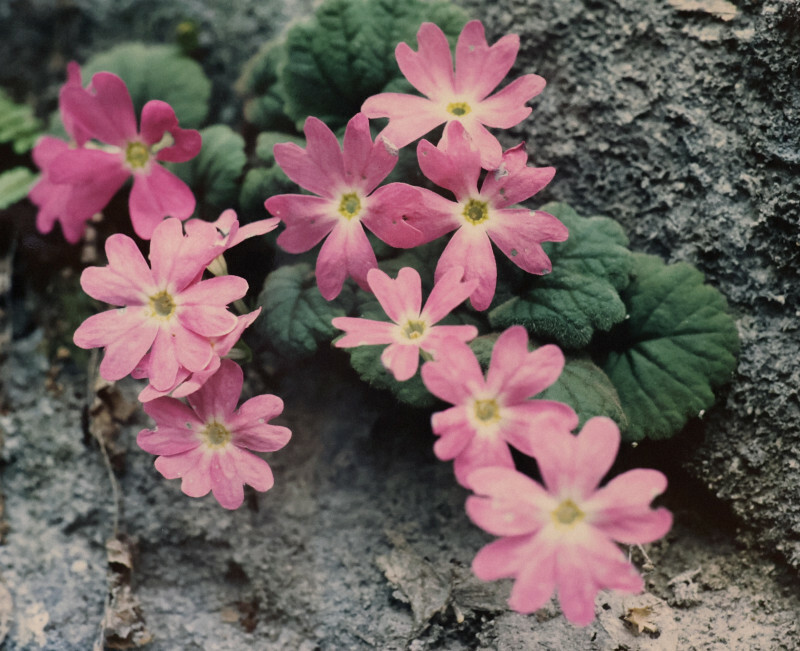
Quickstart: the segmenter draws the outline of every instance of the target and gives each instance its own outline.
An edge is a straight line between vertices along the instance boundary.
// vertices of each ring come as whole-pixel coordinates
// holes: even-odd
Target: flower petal
[[[396,279],[392,279],[384,272],[376,268],[369,271],[367,277],[369,287],[374,293],[378,301],[386,313],[395,323],[399,323],[404,319],[419,317],[421,305],[421,280],[418,272],[410,267],[404,267],[399,270]]]
[[[215,453],[211,458],[209,466],[211,489],[215,498],[224,508],[232,510],[239,508],[244,500],[243,482],[239,475],[233,451],[234,447],[232,445],[229,450],[222,450]]]
[[[453,267],[461,267],[465,269],[464,281],[471,281],[477,278],[478,284],[470,296],[470,301],[475,310],[484,310],[488,308],[494,296],[497,276],[497,268],[491,243],[485,232],[468,224],[457,229],[445,248],[437,264],[435,275],[436,282]]]
[[[475,147],[470,136],[459,121],[452,121],[446,125],[442,140],[436,148],[426,140],[421,141],[417,148],[418,163],[423,174],[437,185],[450,190],[459,202],[478,195],[478,181],[481,170],[481,154]]]
[[[185,183],[171,172],[152,161],[147,171],[135,174],[129,202],[131,220],[136,234],[143,239],[150,239],[155,228],[165,217],[170,216],[183,220],[191,216],[195,208],[195,196]]]
[[[534,74],[528,74],[516,79],[497,93],[481,101],[476,110],[476,117],[482,123],[495,128],[507,129],[516,125],[524,119],[531,113],[532,109],[524,104],[544,89],[546,82],[542,77]]]
[[[417,33],[418,51],[414,51],[404,42],[399,43],[395,49],[395,56],[401,71],[408,81],[418,90],[432,99],[436,99],[453,95],[455,76],[454,78],[453,63],[449,43],[443,31],[435,23],[426,22],[421,25]]]
[[[335,347],[345,348],[369,345],[390,344],[394,339],[393,332],[396,326],[389,322],[351,317],[337,317],[331,320],[333,326],[345,331],[345,335],[334,342]]]
[[[316,266],[316,278],[322,296],[328,301],[339,295],[347,275],[351,277],[364,289],[368,289],[367,274],[370,269],[377,267],[377,259],[360,222],[356,220],[346,221],[339,221],[321,247]]]
[[[495,211],[487,231],[490,238],[513,263],[529,273],[542,275],[549,272],[552,268],[551,262],[541,246],[541,242],[549,241],[554,242],[565,241],[568,236],[568,230],[557,218],[541,211],[529,211],[522,209],[505,209]]]
[[[477,286],[477,279],[465,282],[463,280],[464,271],[462,267],[454,266],[442,275],[434,285],[422,311],[420,315],[431,324],[437,323],[459,305],[467,299]]]
[[[592,495],[582,506],[590,516],[591,524],[613,539],[626,544],[643,544],[659,539],[668,532],[672,524],[672,515],[665,508],[651,509],[650,504],[654,497],[664,492],[667,485],[667,479],[660,471],[648,469],[633,469],[614,478],[605,486]]]
[[[488,544],[479,551],[472,562],[472,569],[474,573],[480,580],[489,581],[515,577],[527,561],[527,553],[530,540],[528,536],[519,536],[515,537],[506,537]]]
[[[89,92],[75,85],[67,84],[61,90],[59,100],[62,110],[70,114],[73,124],[100,141],[113,145],[124,147],[127,142],[137,138],[136,118],[132,101],[126,85],[118,76],[108,72],[98,72],[92,78]]]
[[[281,219],[286,228],[278,237],[277,242],[283,249],[290,253],[299,253],[307,251],[316,245],[332,230],[339,220],[329,199],[304,195],[284,194],[271,197],[265,201],[265,207],[273,215]]]
[[[432,415],[431,423],[434,434],[440,437],[434,444],[434,452],[438,459],[445,461],[453,459],[465,449],[475,435],[475,430],[466,415],[466,408],[462,405],[458,405]]]
[[[484,384],[483,374],[476,358],[470,347],[463,342],[453,339],[445,342],[439,349],[436,359],[424,364],[421,371],[423,381],[427,389],[437,397],[452,404],[461,404],[470,398],[477,389],[483,388]]]
[[[458,38],[456,49],[455,90],[458,95],[466,95],[480,101],[490,93],[503,79],[508,73],[516,58],[519,47],[519,36],[512,34],[506,35],[491,47],[487,43],[482,23],[476,19],[467,23]]]
[[[376,139],[381,141],[391,150],[399,150],[416,140],[447,120],[447,116],[443,112],[438,104],[426,98],[400,93],[381,93],[367,99],[361,107],[362,112],[371,118],[378,118],[389,117],[389,123],[378,135]]]
[[[201,421],[207,423],[215,419],[221,423],[228,423],[236,407],[241,394],[243,383],[243,371],[236,363],[230,360],[222,360],[219,370],[197,391],[187,397],[188,402],[196,412]]]
[[[418,346],[394,343],[385,348],[381,356],[381,361],[385,367],[391,371],[397,381],[402,382],[407,380],[415,375],[418,367],[420,354]]]
[[[522,557],[521,563],[522,567],[512,589],[508,604],[515,611],[524,614],[530,614],[543,607],[548,601],[552,595],[556,586],[556,559],[558,552],[552,541],[543,536],[537,536],[532,540],[528,539],[528,544],[517,553]]]
[[[514,470],[514,464],[508,444],[499,436],[487,436],[479,430],[470,442],[454,460],[454,470],[457,482],[467,488],[472,488],[469,479],[470,475],[479,468],[492,467],[500,467]]]

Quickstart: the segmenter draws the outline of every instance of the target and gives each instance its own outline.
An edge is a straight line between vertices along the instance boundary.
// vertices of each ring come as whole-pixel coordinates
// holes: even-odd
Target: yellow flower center
[[[585,517],[585,515],[575,503],[570,499],[566,499],[560,503],[558,507],[552,512],[552,517],[555,523],[559,525],[570,526],[577,523]]]
[[[150,307],[154,315],[163,318],[168,318],[174,313],[176,306],[172,296],[165,290],[163,290],[149,298]]]
[[[471,111],[471,107],[465,102],[452,102],[445,108],[448,112],[457,117],[461,117],[467,114]]]
[[[203,438],[206,445],[211,448],[221,448],[227,446],[232,437],[230,431],[223,425],[216,421],[212,421],[202,430],[201,435]]]
[[[426,329],[426,325],[424,321],[420,320],[413,320],[409,319],[402,328],[402,332],[403,336],[410,340],[415,340],[420,338],[424,333]]]
[[[150,153],[147,147],[141,142],[136,141],[128,143],[125,154],[127,163],[131,168],[138,169],[144,168],[150,158]]]
[[[348,219],[351,219],[357,215],[361,210],[361,204],[359,196],[354,192],[353,192],[342,195],[339,206],[338,211],[342,216]]]
[[[477,225],[488,220],[489,216],[488,203],[474,199],[469,199],[465,205],[462,214],[468,223],[475,225]]]
[[[497,402],[493,399],[483,399],[474,401],[474,412],[477,419],[482,422],[487,424],[497,422],[500,418],[500,410]]]

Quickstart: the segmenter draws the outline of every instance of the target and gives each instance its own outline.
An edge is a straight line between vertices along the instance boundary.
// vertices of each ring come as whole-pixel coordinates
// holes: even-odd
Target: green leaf
[[[0,143],[10,142],[13,150],[16,154],[25,153],[32,148],[43,129],[43,124],[34,116],[32,107],[16,103],[0,88]]]
[[[4,209],[24,198],[33,184],[38,179],[38,175],[27,168],[19,166],[6,171],[0,174],[0,209]]]
[[[228,126],[219,124],[200,130],[202,138],[202,148],[197,156],[187,162],[171,167],[176,174],[187,183],[194,192],[199,204],[204,203],[217,212],[233,206],[239,194],[239,183],[247,158],[244,150],[245,144],[243,138]]]
[[[391,391],[398,400],[409,405],[422,408],[433,406],[436,402],[436,398],[428,392],[423,383],[419,372],[407,381],[398,382],[391,373],[383,366],[380,357],[386,345],[370,345],[346,349],[350,356],[350,363],[364,381],[376,388]]]
[[[264,307],[264,312],[254,325],[260,336],[270,342],[271,347],[286,357],[302,358],[312,355],[321,343],[330,341],[339,331],[330,323],[333,318],[347,315],[353,303],[352,291],[347,283],[338,298],[329,302],[322,297],[317,286],[314,271],[310,264],[299,263],[281,267],[270,273],[258,298],[258,304]]]
[[[278,166],[265,168],[259,167],[251,169],[246,174],[240,190],[239,201],[239,207],[242,215],[260,219],[267,218],[269,215],[264,206],[266,199],[274,195],[286,193],[298,193],[298,188],[283,172]]]
[[[565,203],[552,203],[541,208],[560,219],[570,229],[567,242],[546,245],[553,267],[551,274],[543,276],[526,275],[522,286],[514,291],[489,312],[489,320],[493,327],[501,329],[517,324],[522,324],[537,336],[557,341],[564,348],[580,348],[587,345],[597,330],[606,331],[625,318],[626,310],[618,292],[628,284],[633,255],[627,248],[628,239],[618,222],[605,217],[583,218]]]
[[[536,398],[558,401],[570,405],[580,417],[579,428],[590,418],[596,416],[606,416],[615,420],[623,433],[627,428],[628,420],[615,387],[603,370],[587,358],[568,359],[561,374],[555,383],[536,396]]]
[[[704,274],[685,262],[667,266],[656,256],[635,253],[634,279],[623,295],[630,317],[611,333],[613,348],[601,366],[617,388],[622,406],[629,419],[628,440],[637,440],[647,437],[658,439],[669,437],[681,430],[690,417],[698,416],[714,402],[713,389],[729,381],[735,368],[739,342],[736,325],[728,310],[726,300],[718,290],[704,284]]]
[[[294,123],[285,115],[284,108],[286,101],[282,86],[278,81],[278,69],[284,65],[286,56],[285,42],[274,39],[263,44],[257,53],[246,63],[242,73],[235,86],[238,93],[245,98],[244,113],[247,120],[263,129],[270,130],[294,130]]]
[[[82,67],[83,80],[86,84],[93,74],[100,71],[108,71],[116,74],[124,80],[128,88],[138,116],[146,102],[155,99],[167,102],[174,110],[182,128],[198,128],[206,117],[211,90],[211,83],[198,63],[182,54],[177,46],[147,44],[135,42],[121,44],[94,56]]]
[[[402,77],[394,56],[394,49],[401,40],[416,46],[416,32],[423,21],[434,21],[454,40],[467,20],[464,11],[447,2],[424,2],[420,0],[325,0],[310,21],[293,26],[287,34],[284,57],[277,57],[276,71],[280,90],[276,95],[285,97],[285,113],[299,126],[309,114],[324,120],[334,131],[359,111],[366,98],[382,91],[395,79]]]
[[[279,131],[266,131],[261,133],[257,136],[255,153],[258,158],[271,166],[276,162],[273,151],[275,144],[291,142],[305,148],[306,144],[305,138],[300,136],[294,135]]]

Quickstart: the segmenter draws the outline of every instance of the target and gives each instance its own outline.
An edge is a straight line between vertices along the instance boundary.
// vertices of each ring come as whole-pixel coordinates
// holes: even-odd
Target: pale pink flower
[[[382,364],[390,370],[398,381],[408,380],[416,373],[420,355],[423,351],[434,356],[444,341],[449,337],[466,342],[477,336],[477,328],[471,325],[435,325],[468,297],[474,287],[475,282],[461,283],[463,269],[455,268],[443,276],[434,286],[423,309],[421,305],[421,280],[418,272],[410,267],[402,267],[395,281],[379,269],[369,270],[367,279],[370,287],[379,303],[393,323],[368,319],[347,317],[335,317],[331,324],[347,333],[334,344],[342,348],[366,345],[388,344],[381,356]]]
[[[154,231],[150,249],[150,268],[132,238],[116,233],[107,239],[105,249],[109,265],[102,267],[89,267],[82,273],[81,284],[85,292],[94,298],[121,307],[91,316],[79,326],[74,335],[75,344],[83,348],[105,347],[105,354],[99,369],[102,377],[110,381],[121,379],[140,365],[143,357],[150,351],[146,374],[155,390],[164,391],[172,388],[182,367],[193,373],[204,371],[217,353],[212,342],[232,331],[237,326],[238,318],[227,310],[227,304],[243,297],[247,290],[247,281],[234,275],[199,280],[203,270],[226,247],[221,239],[206,230],[193,236],[184,236],[180,220],[170,218],[161,222]]]
[[[158,456],[154,466],[167,479],[182,478],[181,490],[190,497],[202,497],[210,491],[224,508],[236,509],[244,502],[243,485],[247,484],[259,491],[268,491],[274,484],[272,471],[265,460],[248,451],[271,452],[285,447],[291,436],[290,429],[267,423],[283,411],[283,402],[277,396],[266,394],[251,398],[236,409],[243,385],[242,369],[231,360],[223,360],[218,371],[208,379],[202,387],[188,396],[188,406],[175,398],[160,397],[144,404],[144,409],[156,422],[156,429],[140,431],[136,441],[143,450]]]
[[[276,241],[282,248],[291,253],[307,252],[325,238],[316,263],[316,278],[321,294],[328,300],[335,298],[340,292],[346,278],[351,275],[362,288],[367,289],[367,271],[377,267],[376,257],[364,231],[364,225],[381,239],[392,246],[404,248],[415,246],[421,241],[421,233],[407,224],[404,214],[417,200],[417,189],[399,182],[375,189],[397,163],[397,152],[392,152],[381,142],[372,142],[367,117],[359,113],[350,120],[346,128],[342,150],[332,131],[317,118],[308,117],[304,128],[307,144],[305,150],[294,143],[281,143],[274,146],[275,160],[291,180],[319,197],[302,194],[286,194],[274,196],[266,200],[265,205],[268,211],[282,220],[286,227]]]
[[[196,156],[202,146],[199,132],[180,128],[173,109],[164,101],[152,100],[143,107],[139,131],[132,101],[125,83],[113,73],[101,72],[95,74],[88,89],[81,88],[79,68],[70,68],[70,76],[59,97],[62,119],[67,130],[79,146],[57,152],[51,140],[44,140],[46,149],[36,157],[45,174],[45,185],[34,192],[34,201],[45,213],[38,218],[39,228],[52,228],[52,219],[60,219],[67,237],[74,238],[76,232],[82,233],[87,218],[102,210],[127,179],[133,176],[134,180],[129,201],[129,209],[134,230],[142,238],[149,239],[156,225],[168,215],[186,220],[193,212],[195,205],[194,195],[185,183],[157,162],[183,162]],[[105,144],[85,146],[90,138]],[[61,208],[53,208],[55,200],[66,202]],[[57,187],[66,185],[73,189],[69,192]],[[48,197],[48,190],[56,195]]]
[[[500,538],[479,551],[472,564],[473,572],[482,580],[516,578],[509,601],[511,609],[527,614],[541,608],[556,589],[563,612],[570,621],[583,627],[594,619],[594,601],[598,590],[611,589],[632,593],[642,592],[645,582],[615,543],[640,544],[651,542],[665,535],[672,525],[672,515],[664,508],[651,509],[650,502],[667,488],[667,479],[661,472],[649,469],[633,469],[618,476],[598,490],[598,485],[613,463],[620,444],[619,430],[614,422],[604,416],[589,419],[578,436],[558,430],[549,430],[538,433],[533,449],[545,486],[510,468],[482,468],[469,475],[470,486],[479,495],[467,498],[466,511],[475,524]]]
[[[558,219],[548,213],[512,206],[531,197],[548,184],[554,175],[553,167],[537,168],[528,166],[524,144],[504,152],[499,170],[486,174],[479,191],[478,186],[481,169],[478,152],[460,122],[451,122],[446,128],[438,147],[423,139],[418,146],[418,158],[421,171],[434,183],[451,191],[455,196],[455,202],[431,191],[420,189],[419,199],[424,206],[409,215],[409,223],[422,232],[426,242],[455,230],[438,262],[435,273],[436,280],[453,267],[459,266],[465,268],[465,280],[478,279],[478,284],[470,299],[474,309],[483,310],[490,306],[496,287],[497,269],[492,242],[517,266],[531,274],[546,274],[553,268],[540,243],[547,241],[561,242],[568,238],[568,230]]]
[[[564,355],[556,345],[547,345],[529,352],[527,331],[521,326],[512,326],[500,335],[494,345],[490,364],[485,378],[477,359],[468,344],[450,338],[440,346],[434,360],[425,363],[421,370],[422,380],[431,393],[454,406],[432,415],[432,431],[440,437],[434,445],[435,455],[442,460],[454,459],[454,469],[458,482],[469,489],[469,474],[477,468],[488,466],[515,467],[508,444],[528,455],[533,455],[537,438],[542,433],[555,429],[569,433],[578,423],[578,418],[572,408],[560,402],[531,398],[555,382],[563,369]]]
[[[408,81],[426,97],[397,93],[383,93],[367,98],[361,109],[370,118],[389,117],[389,125],[378,135],[396,148],[404,147],[440,124],[456,121],[462,124],[480,150],[483,168],[493,170],[500,166],[502,150],[498,141],[485,126],[507,129],[517,124],[529,115],[532,109],[524,104],[543,90],[546,81],[538,75],[528,74],[517,79],[497,93],[488,97],[510,70],[516,58],[520,43],[518,35],[506,35],[490,48],[487,43],[482,22],[474,20],[464,27],[457,41],[455,73],[448,40],[440,28],[432,23],[423,23],[417,34],[418,52],[413,51],[406,43],[399,43],[395,51],[398,65]]]

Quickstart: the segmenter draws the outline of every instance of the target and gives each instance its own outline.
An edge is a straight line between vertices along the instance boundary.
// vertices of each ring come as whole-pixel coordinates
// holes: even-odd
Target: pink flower
[[[409,82],[426,97],[395,93],[383,93],[367,98],[361,109],[370,118],[389,117],[389,125],[378,135],[397,148],[401,148],[425,134],[438,125],[458,121],[470,135],[480,151],[483,167],[492,170],[500,166],[502,150],[500,143],[483,125],[505,129],[516,125],[530,114],[531,109],[524,104],[544,89],[545,79],[533,74],[523,75],[494,95],[487,97],[511,69],[519,48],[519,36],[506,35],[489,48],[481,21],[474,20],[464,27],[457,41],[455,73],[447,38],[439,27],[431,23],[423,23],[417,34],[418,51],[414,52],[406,43],[398,43],[395,53],[399,67]]]
[[[196,156],[202,145],[198,131],[181,129],[172,108],[164,102],[152,99],[142,109],[141,130],[138,130],[133,104],[124,82],[113,73],[103,72],[95,74],[88,89],[81,88],[79,69],[75,78],[76,67],[71,67],[69,80],[59,93],[62,119],[70,135],[76,138],[79,148],[68,148],[56,154],[52,140],[45,141],[47,152],[40,152],[38,161],[45,174],[45,185],[34,193],[35,201],[46,213],[38,219],[41,228],[52,227],[52,201],[67,201],[58,213],[67,237],[74,238],[77,231],[82,234],[86,219],[102,209],[130,176],[135,177],[128,204],[134,229],[141,238],[149,239],[156,225],[167,216],[185,219],[194,212],[195,198],[186,184],[160,165],[158,161],[183,162]],[[83,147],[90,138],[98,140],[106,145]],[[69,193],[58,186],[73,188]]]
[[[535,453],[545,487],[516,471],[505,468],[481,468],[468,477],[472,488],[478,495],[468,498],[466,505],[468,515],[476,525],[501,538],[480,550],[472,564],[475,575],[485,581],[507,578],[516,578],[509,601],[511,608],[522,613],[530,613],[542,607],[556,588],[563,612],[570,621],[583,627],[594,619],[594,601],[598,590],[609,588],[637,594],[644,588],[643,580],[614,541],[626,544],[642,544],[661,538],[671,528],[672,516],[665,508],[650,509],[650,501],[666,489],[667,479],[659,470],[635,469],[619,475],[602,488],[596,488],[615,460],[620,441],[619,430],[613,421],[603,416],[589,419],[578,436],[555,430],[542,431],[536,438]]]
[[[70,88],[82,89],[80,68],[76,62],[70,62],[67,69],[68,73],[67,81],[60,93],[60,103],[62,122],[72,142],[67,142],[51,136],[42,136],[32,151],[33,160],[42,172],[41,177],[29,192],[29,198],[39,209],[36,222],[38,231],[46,234],[52,230],[57,220],[60,222],[65,239],[72,243],[78,242],[85,231],[85,224],[96,212],[91,204],[92,198],[105,192],[106,185],[102,179],[88,179],[86,183],[78,185],[58,184],[51,180],[49,171],[52,162],[62,154],[77,146],[82,146],[90,137],[66,108],[62,99],[65,89]],[[67,206],[72,203],[77,207],[71,212],[67,211]]]
[[[188,396],[189,406],[172,397],[160,397],[144,404],[144,409],[156,422],[156,429],[140,431],[136,441],[143,450],[158,456],[154,466],[167,479],[182,478],[181,490],[190,497],[202,497],[210,491],[224,508],[236,509],[244,502],[243,484],[247,484],[259,491],[268,491],[274,484],[272,471],[266,461],[248,451],[271,452],[285,447],[291,436],[290,429],[266,422],[283,412],[283,402],[277,396],[266,394],[250,398],[236,410],[243,384],[242,369],[231,360],[223,360],[219,370],[197,391]]]
[[[420,189],[420,200],[425,205],[410,215],[409,223],[424,233],[425,242],[455,230],[437,265],[435,276],[437,280],[451,268],[458,266],[465,268],[465,280],[478,279],[479,283],[470,298],[474,309],[483,310],[489,307],[495,292],[497,271],[492,242],[515,264],[529,273],[546,274],[553,267],[540,243],[547,241],[565,241],[569,230],[556,218],[546,212],[510,207],[531,197],[548,184],[554,174],[554,169],[528,167],[524,146],[520,145],[504,152],[499,170],[487,174],[479,191],[478,182],[481,171],[479,154],[473,147],[468,134],[458,121],[448,124],[437,148],[424,139],[418,146],[418,158],[421,170],[432,181],[455,194],[455,203],[431,191]]]
[[[260,307],[248,314],[237,317],[237,323],[233,330],[220,337],[209,337],[209,343],[215,353],[204,370],[193,372],[181,365],[172,386],[163,390],[155,389],[152,384],[148,384],[138,395],[139,401],[144,403],[159,397],[170,395],[176,398],[185,397],[196,391],[220,368],[221,358],[228,354],[238,341],[244,331],[257,318],[261,311]],[[132,377],[139,379],[147,378],[151,360],[151,354],[147,353],[131,373]]]
[[[433,433],[441,437],[434,445],[435,455],[442,460],[454,459],[454,469],[458,482],[469,489],[469,474],[477,468],[488,466],[514,467],[508,444],[532,457],[538,435],[554,429],[569,433],[578,423],[578,417],[569,406],[555,401],[530,399],[556,381],[564,366],[564,356],[556,345],[546,345],[529,353],[527,331],[521,326],[512,326],[500,335],[494,345],[490,365],[485,379],[474,353],[465,343],[450,338],[441,345],[434,360],[424,364],[421,373],[424,384],[431,393],[455,406],[432,415]]]
[[[274,148],[275,160],[292,181],[319,196],[296,194],[277,195],[266,200],[265,205],[268,211],[282,220],[286,227],[276,242],[289,253],[301,253],[312,248],[327,236],[317,259],[316,278],[323,297],[330,301],[338,295],[347,276],[352,276],[362,288],[367,289],[367,272],[378,265],[363,226],[392,246],[405,248],[418,245],[421,234],[406,223],[404,212],[417,201],[417,188],[397,183],[375,189],[397,163],[397,153],[390,151],[382,142],[372,142],[367,118],[359,113],[347,123],[342,150],[334,134],[324,123],[313,117],[307,118],[304,129],[307,141],[306,150],[293,143],[279,143]]]
[[[471,292],[475,283],[461,283],[463,269],[454,268],[435,284],[425,305],[421,310],[421,280],[417,271],[409,267],[403,267],[394,281],[378,268],[368,271],[368,283],[381,306],[394,323],[360,318],[338,317],[332,320],[333,326],[343,330],[347,333],[335,343],[338,348],[380,344],[388,344],[381,356],[382,364],[390,370],[398,381],[408,380],[416,373],[421,351],[435,355],[448,336],[466,342],[477,336],[477,328],[470,325],[436,326],[450,311],[465,300]]]
[[[151,269],[131,238],[117,233],[107,239],[105,249],[109,264],[105,267],[88,267],[81,275],[81,284],[85,292],[94,298],[121,307],[91,316],[79,326],[74,335],[75,344],[83,348],[105,347],[105,354],[100,366],[100,376],[110,381],[121,379],[142,364],[141,360],[150,351],[146,374],[155,390],[166,391],[173,387],[182,367],[193,373],[204,371],[217,353],[212,341],[231,332],[237,325],[238,319],[226,309],[227,304],[244,296],[248,283],[240,277],[228,276],[199,280],[203,270],[226,246],[206,229],[201,236],[183,236],[181,221],[171,218],[160,223],[154,231],[150,249]]]

